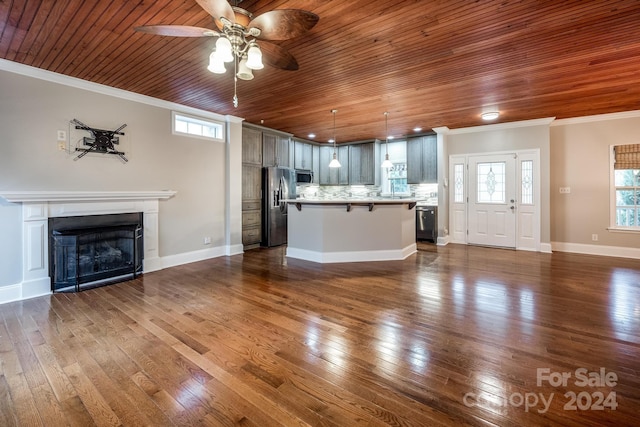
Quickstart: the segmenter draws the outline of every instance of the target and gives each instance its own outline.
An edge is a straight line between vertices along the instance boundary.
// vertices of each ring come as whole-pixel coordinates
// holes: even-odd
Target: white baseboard
[[[437,246],[445,246],[449,243],[451,239],[449,235],[446,236],[437,238]]]
[[[206,249],[183,253],[161,257],[162,268],[167,268],[190,263],[218,257],[226,255],[227,248],[223,246],[218,247],[214,247]]]
[[[547,253],[552,253],[552,244],[550,243],[540,243],[540,252]]]
[[[5,303],[20,300],[22,299],[22,284],[18,282],[18,284],[0,287],[0,303]]]
[[[6,286],[0,287],[0,304],[16,301],[24,300],[45,295],[51,294],[51,285],[50,278],[48,277]]]
[[[230,256],[236,255],[244,253],[244,246],[241,244],[236,244],[238,245],[234,245],[226,246],[226,250],[225,255]]]
[[[597,245],[581,244],[561,242],[552,242],[551,245],[554,251],[578,253],[583,254],[605,256],[627,258],[640,259],[640,248],[621,247]]]

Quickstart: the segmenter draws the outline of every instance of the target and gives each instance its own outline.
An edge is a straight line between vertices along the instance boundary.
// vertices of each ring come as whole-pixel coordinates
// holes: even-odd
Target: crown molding
[[[550,126],[555,119],[555,117],[550,117],[538,119],[510,122],[485,125],[463,128],[453,129],[449,129],[446,133],[451,135],[482,132],[487,131],[497,131],[516,128],[536,126]]]
[[[630,111],[620,112],[595,115],[571,118],[561,119],[556,120],[551,126],[556,126],[587,123],[593,122],[615,120],[619,119],[636,118],[640,117],[640,110],[632,110]]]
[[[9,72],[50,82],[64,85],[105,95],[169,110],[177,110],[182,112],[189,113],[214,120],[238,123],[245,119],[239,117],[228,115],[224,115],[180,104],[159,99],[112,87],[38,68],[3,59],[0,59],[0,70]]]

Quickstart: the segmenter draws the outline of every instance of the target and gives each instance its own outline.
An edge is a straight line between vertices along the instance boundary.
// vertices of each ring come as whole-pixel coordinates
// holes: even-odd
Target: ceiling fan
[[[136,31],[155,35],[185,37],[218,37],[215,49],[211,54],[208,68],[211,72],[221,74],[225,72],[224,62],[233,62],[235,71],[234,82],[234,90],[238,78],[250,81],[253,77],[252,70],[263,69],[262,57],[269,66],[285,70],[295,70],[299,68],[296,60],[286,49],[264,40],[279,41],[297,37],[314,27],[319,19],[317,15],[308,11],[297,9],[282,9],[266,12],[254,18],[250,12],[236,6],[231,6],[227,0],[196,0],[201,7],[212,16],[219,31],[201,27],[178,25],[152,25],[135,27]],[[234,106],[238,105],[237,96],[234,92]]]

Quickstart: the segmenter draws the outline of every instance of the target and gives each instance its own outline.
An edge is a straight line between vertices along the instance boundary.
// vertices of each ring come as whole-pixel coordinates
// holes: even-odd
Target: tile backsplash
[[[345,185],[335,186],[331,186],[312,184],[297,185],[297,197],[306,199],[329,200],[361,199],[381,197],[382,196],[380,187],[370,185],[366,186],[360,185],[351,186]],[[429,200],[437,203],[438,191],[438,184],[410,184],[410,194],[403,194],[409,197],[421,200]]]

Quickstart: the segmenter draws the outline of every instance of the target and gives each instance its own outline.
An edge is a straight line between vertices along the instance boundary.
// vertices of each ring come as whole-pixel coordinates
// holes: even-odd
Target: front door
[[[469,178],[468,243],[472,244],[516,248],[516,154],[493,154],[493,155],[469,156]]]

